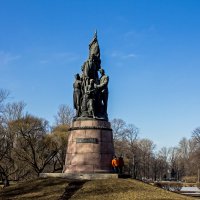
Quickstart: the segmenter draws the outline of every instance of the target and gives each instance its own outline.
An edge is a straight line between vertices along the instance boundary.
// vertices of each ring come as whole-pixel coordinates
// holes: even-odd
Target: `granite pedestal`
[[[63,172],[65,173],[72,174],[83,173],[81,174],[92,173],[111,173],[112,171],[111,161],[114,154],[113,137],[112,130],[109,122],[101,120],[89,119],[85,120],[81,119],[82,120],[77,120],[73,121],[71,127],[69,131],[68,144],[66,156],[65,166]]]

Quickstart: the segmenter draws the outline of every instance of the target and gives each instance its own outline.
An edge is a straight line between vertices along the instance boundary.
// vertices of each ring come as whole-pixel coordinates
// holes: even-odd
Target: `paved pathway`
[[[200,189],[197,187],[182,187],[182,190],[181,188],[180,193],[188,196],[198,197],[200,197]],[[199,199],[200,199],[200,198],[197,198]]]

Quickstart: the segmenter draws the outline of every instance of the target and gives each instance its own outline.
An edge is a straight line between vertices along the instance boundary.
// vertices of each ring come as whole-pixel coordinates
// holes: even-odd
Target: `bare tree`
[[[9,92],[7,90],[1,89],[0,90],[0,104],[3,103],[4,100],[9,96]]]
[[[165,181],[168,177],[168,173],[169,167],[168,161],[169,157],[169,149],[167,147],[163,147],[158,151],[157,155],[158,165],[158,177],[156,177],[160,180],[164,179]]]
[[[130,147],[133,146],[137,138],[139,133],[139,129],[134,125],[132,124],[128,124],[126,127],[125,131],[126,139],[128,140]]]
[[[51,137],[57,147],[57,153],[53,159],[52,162],[53,168],[52,170],[53,172],[62,170],[65,162],[65,158],[67,146],[67,142],[68,130],[71,123],[74,115],[74,111],[67,105],[60,105],[56,116],[54,117],[55,119],[55,125],[56,126],[52,127]]]
[[[6,169],[4,164],[6,163],[4,162],[9,160],[8,158],[7,160],[7,155],[10,149],[10,147],[9,140],[8,140],[5,128],[1,125],[0,126],[0,171],[1,179],[7,180],[6,181],[9,185],[8,176],[7,169]],[[6,184],[5,186],[7,186]]]
[[[192,136],[196,141],[196,142],[200,143],[200,127],[198,127],[192,132]]]
[[[180,156],[180,152],[178,148],[179,147],[171,147],[169,150],[169,163],[171,174],[171,178],[177,180],[179,179],[180,161],[179,163],[180,159],[179,161]]]
[[[111,123],[112,128],[113,132],[113,139],[116,140],[122,139],[126,136],[124,134],[125,132],[126,124],[124,120],[120,119],[116,119],[116,118],[112,120]]]
[[[69,125],[71,122],[73,118],[74,114],[73,109],[72,110],[69,106],[65,105],[60,105],[56,116],[55,115],[55,119],[56,125]]]
[[[126,124],[126,122],[124,120],[120,119],[113,119],[111,122],[111,127],[112,125],[114,143],[115,151],[116,155],[122,155],[124,156],[125,164],[125,171],[133,175],[133,177],[136,177],[137,173],[136,168],[138,162],[137,153],[137,139],[139,132],[139,130],[135,125],[131,124]]]
[[[16,157],[23,162],[28,164],[36,173],[38,176],[45,168],[55,156],[57,153],[57,149],[55,144],[47,134],[46,135],[47,131],[48,122],[45,120],[41,119],[28,115],[18,120],[13,121],[9,124],[10,128],[10,131],[14,132],[16,135],[17,139],[15,143],[14,150]]]
[[[7,172],[8,166],[6,169],[4,166],[5,162],[8,162],[9,160],[9,158],[7,158],[8,152],[9,154],[10,147],[10,143],[9,139],[7,135],[6,127],[5,127],[3,115],[4,113],[4,103],[6,99],[9,95],[9,92],[6,90],[0,89],[0,171],[1,179],[4,179],[5,182],[4,186],[8,186],[9,185],[8,176],[8,170]]]
[[[15,102],[6,104],[4,110],[4,120],[7,122],[17,120],[23,117],[24,113],[24,109],[26,105],[23,101],[19,101],[21,102]]]
[[[2,123],[3,118],[2,114],[3,116],[4,110],[4,102],[7,98],[9,96],[9,92],[7,90],[1,89],[0,90],[0,123]]]
[[[53,172],[58,171],[62,171],[65,163],[66,151],[68,143],[68,132],[69,126],[65,125],[60,125],[55,127],[54,127],[50,136],[53,142],[56,144],[57,148],[58,151],[56,155],[53,159],[52,161],[54,162],[52,164],[53,168],[52,170]]]
[[[136,178],[137,176],[138,157],[137,156],[137,138],[139,133],[139,129],[134,125],[132,124],[128,124],[126,127],[125,131],[128,151],[125,152],[128,152],[127,155],[129,159],[129,168],[131,175],[132,173],[133,178]]]
[[[113,136],[115,152],[116,155],[123,154],[125,154],[126,148],[127,150],[127,145],[125,139],[125,131],[126,125],[125,121],[124,121],[121,119],[114,119],[111,121],[111,125],[113,132]]]
[[[138,141],[139,154],[141,163],[140,162],[141,173],[142,177],[150,179],[148,178],[150,178],[152,173],[151,174],[152,164],[152,158],[154,157],[154,153],[155,145],[152,140],[146,139],[142,139]]]

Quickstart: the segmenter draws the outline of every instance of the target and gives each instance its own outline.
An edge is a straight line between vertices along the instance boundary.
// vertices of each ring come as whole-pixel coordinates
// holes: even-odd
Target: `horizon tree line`
[[[25,105],[24,101],[8,103],[7,100],[10,94],[7,90],[0,89],[0,180],[4,181],[9,186],[9,180],[17,181],[31,179],[38,177],[41,172],[61,172],[65,163],[65,157],[67,145],[68,130],[74,115],[74,111],[67,105],[60,105],[56,114],[54,125],[50,126],[47,120],[37,117],[25,112]],[[156,146],[154,142],[146,138],[139,138],[139,129],[133,124],[127,124],[123,119],[113,119],[111,122],[113,133],[115,152],[117,156],[122,155],[125,162],[124,173],[130,174],[134,178],[146,181],[147,180],[155,181],[160,180],[185,180],[190,177],[197,181],[199,178],[197,173],[200,167],[200,126],[193,131],[190,139],[182,138],[177,146],[168,148],[166,146],[156,151]]]

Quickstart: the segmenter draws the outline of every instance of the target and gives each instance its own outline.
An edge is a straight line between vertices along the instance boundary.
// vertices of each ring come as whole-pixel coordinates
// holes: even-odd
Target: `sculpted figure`
[[[90,67],[88,63],[88,59],[87,62],[86,60],[82,66],[82,69],[83,75],[86,79],[87,76],[89,78]]]
[[[98,75],[98,71],[101,67],[100,50],[97,38],[97,31],[96,31],[92,40],[89,45],[89,60],[93,62],[91,62],[92,64],[92,69],[91,67],[92,71],[91,72],[93,77],[91,78],[94,79],[97,84]]]
[[[93,79],[95,82],[96,84],[98,81],[98,70],[100,69],[100,65],[97,64],[95,60],[95,55],[92,54],[90,58],[85,62],[84,63],[82,67],[82,70],[84,78],[87,79],[85,78]]]
[[[91,117],[92,115],[94,119],[95,117],[95,97],[96,91],[94,81],[93,79],[90,79],[90,83],[88,87],[87,93],[88,97],[87,108],[88,106],[88,113]]]
[[[96,31],[92,40],[89,45],[89,58],[93,57],[91,56],[94,55],[95,55],[96,58],[100,60],[100,50],[97,38],[97,31]]]
[[[100,80],[100,84],[98,85],[97,86],[97,87],[100,91],[100,102],[102,105],[104,115],[107,116],[107,110],[108,94],[108,86],[109,78],[106,74],[105,76],[105,72],[104,69],[100,69],[99,71],[101,74]]]
[[[99,79],[98,75],[98,71],[100,68],[100,64],[99,66],[95,59],[95,54],[94,56],[92,53],[91,58],[88,59],[88,63],[90,67],[89,66],[90,70],[90,78],[94,80],[96,84],[98,83],[98,79]]]
[[[86,87],[85,86],[85,91],[83,95],[83,98],[81,106],[81,116],[84,117],[91,117],[95,118],[95,105],[96,91],[95,84],[93,79],[88,79],[88,83]]]
[[[82,72],[80,77],[78,73],[75,77],[74,88],[74,96],[73,94],[74,102],[74,107],[76,110],[76,117],[81,119],[82,118],[92,118],[108,120],[107,112],[108,92],[108,86],[109,78],[105,73],[105,72],[101,67],[100,50],[97,37],[97,32],[95,32],[95,34],[92,40],[89,45],[89,55],[88,59],[84,62],[81,68]],[[99,77],[99,71],[101,75],[100,79]]]
[[[76,74],[75,77],[75,81],[73,85],[74,90],[73,97],[74,103],[74,107],[76,110],[76,117],[79,117],[80,116],[81,100],[82,93],[81,92],[81,84],[82,86],[81,80],[79,74]]]

